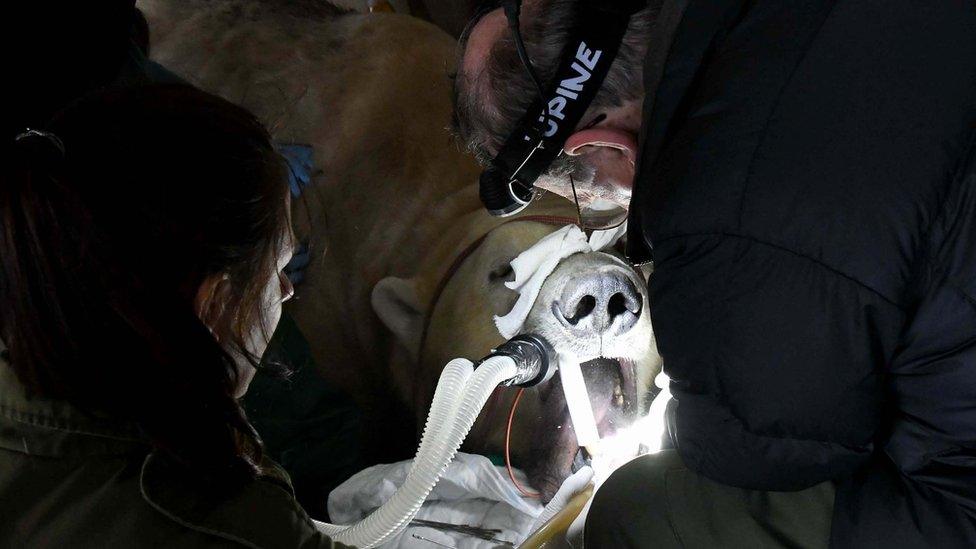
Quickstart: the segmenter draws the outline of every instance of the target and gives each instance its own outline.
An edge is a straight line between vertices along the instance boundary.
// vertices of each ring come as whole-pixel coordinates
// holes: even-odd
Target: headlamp
[[[580,0],[576,21],[548,88],[543,86],[526,52],[519,28],[520,0],[506,0],[502,3],[522,62],[539,93],[502,147],[480,177],[480,197],[487,210],[494,216],[509,216],[523,210],[535,196],[534,185],[562,152],[566,140],[574,132],[602,85],[616,56],[632,15],[646,6],[646,0]]]

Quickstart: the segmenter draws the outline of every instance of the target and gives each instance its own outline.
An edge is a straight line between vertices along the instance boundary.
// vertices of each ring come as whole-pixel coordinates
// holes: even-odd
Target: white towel
[[[499,530],[495,538],[516,544],[528,537],[535,519],[544,511],[538,500],[524,498],[513,486],[504,467],[495,466],[484,456],[458,453],[418,513],[418,519],[458,525],[468,525]],[[327,500],[330,517],[335,523],[350,524],[359,521],[388,500],[404,481],[413,460],[398,463],[378,465],[359,472],[333,491]],[[493,549],[501,544],[461,534],[412,525],[382,547],[387,548],[412,549],[430,549],[435,546],[429,542],[415,538],[413,534],[459,549]],[[514,473],[524,486],[529,486],[525,475],[516,469]]]
[[[521,294],[510,312],[503,316],[495,316],[494,320],[497,328],[504,338],[510,339],[520,332],[546,280],[562,260],[577,253],[586,253],[603,250],[615,244],[626,231],[626,223],[616,228],[604,231],[594,231],[588,241],[584,232],[577,225],[568,225],[548,235],[510,262],[516,279],[505,286]]]

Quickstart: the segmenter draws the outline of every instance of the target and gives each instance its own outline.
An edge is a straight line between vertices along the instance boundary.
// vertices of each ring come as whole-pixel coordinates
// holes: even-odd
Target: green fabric
[[[130,423],[84,412],[67,403],[29,397],[8,365],[0,360],[0,547],[189,547],[274,547],[330,548],[334,546],[315,526],[294,498],[287,476],[270,462],[264,465],[265,474],[231,494],[206,494],[178,464],[155,452]]]
[[[263,440],[269,457],[281,464],[293,481],[298,500],[311,516],[321,520],[328,520],[326,508],[328,494],[340,484],[367,465],[362,458],[360,439],[362,431],[361,412],[349,397],[329,385],[318,375],[306,340],[291,317],[285,313],[282,318],[265,355],[264,366],[256,375],[243,401],[248,416]],[[286,379],[274,374],[270,363],[279,363],[292,369],[293,373]]]
[[[702,477],[685,467],[676,451],[670,450],[637,459],[618,470],[598,491],[588,516],[585,531],[585,547],[590,548],[749,548],[827,548],[829,540],[835,489],[833,483],[825,483],[798,492],[763,492],[729,487]]]

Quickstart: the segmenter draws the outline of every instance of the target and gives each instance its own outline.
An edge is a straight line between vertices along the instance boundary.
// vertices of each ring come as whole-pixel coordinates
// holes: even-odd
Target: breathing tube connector
[[[463,358],[452,360],[445,368],[438,382],[418,452],[404,482],[388,501],[362,520],[352,525],[338,525],[316,522],[318,529],[338,542],[360,548],[371,548],[386,542],[401,532],[416,515],[429,494],[452,461],[488,399],[498,385],[536,383],[545,379],[556,363],[553,347],[541,337],[523,334],[507,342],[494,351],[475,368],[472,362]]]
[[[550,378],[557,367],[557,357],[554,349],[550,343],[541,337],[533,334],[522,334],[511,339],[492,351],[488,358],[499,356],[507,356],[515,362],[519,374],[502,385],[528,388],[537,385]]]

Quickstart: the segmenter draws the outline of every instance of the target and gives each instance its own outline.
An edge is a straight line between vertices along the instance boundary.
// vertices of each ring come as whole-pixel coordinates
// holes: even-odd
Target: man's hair
[[[511,32],[506,31],[493,44],[481,70],[476,74],[459,73],[454,83],[454,132],[483,165],[487,165],[501,147],[538,95],[537,89],[520,61]],[[553,78],[563,50],[578,16],[578,0],[536,0],[523,7],[521,29],[526,48],[535,70],[544,85]],[[643,92],[642,78],[644,57],[660,2],[652,0],[646,8],[633,16],[617,56],[601,88],[590,107],[590,111],[617,107],[639,98]],[[491,8],[480,12],[468,25],[460,39],[458,65],[460,69],[471,31]],[[562,156],[550,167],[550,172],[570,172],[571,157]]]

